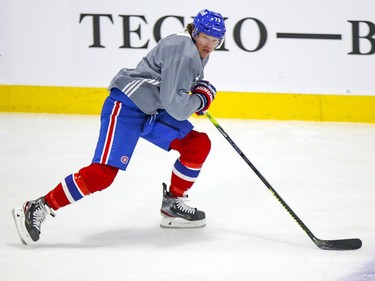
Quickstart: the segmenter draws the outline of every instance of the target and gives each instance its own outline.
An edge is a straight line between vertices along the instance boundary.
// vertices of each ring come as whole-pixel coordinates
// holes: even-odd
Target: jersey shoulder
[[[181,56],[185,55],[186,56],[190,56],[195,57],[199,54],[196,47],[194,42],[189,34],[190,33],[182,32],[181,33],[173,34],[168,36],[164,38],[159,42],[160,47],[164,49],[171,54],[176,53],[174,54],[178,54]]]

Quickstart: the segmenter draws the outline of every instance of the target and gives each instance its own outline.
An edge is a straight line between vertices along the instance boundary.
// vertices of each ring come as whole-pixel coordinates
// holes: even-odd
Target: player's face
[[[219,45],[220,41],[221,40],[215,37],[211,36],[210,36],[204,33],[199,33],[195,38],[197,48],[201,58],[203,59],[207,58],[214,49]]]

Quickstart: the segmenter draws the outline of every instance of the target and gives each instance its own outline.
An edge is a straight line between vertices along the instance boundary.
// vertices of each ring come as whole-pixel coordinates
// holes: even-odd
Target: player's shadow
[[[136,228],[122,229],[93,234],[85,238],[82,242],[87,245],[91,246],[106,247],[124,245],[132,245],[143,244],[158,245],[168,247],[172,247],[176,245],[181,245],[181,243],[189,244],[190,243],[195,243],[198,241],[202,242],[211,239],[210,234],[204,229],[163,229],[157,226],[152,228]]]
[[[251,241],[265,241],[268,243],[275,243],[279,245],[287,244],[297,247],[306,247],[311,246],[308,241],[304,244],[301,240],[297,242],[286,237],[285,240],[277,236],[261,235],[258,233],[253,233],[236,229],[231,229],[218,226],[193,229],[166,229],[155,226],[132,228],[111,229],[100,232],[94,232],[81,238],[73,233],[70,234],[77,236],[77,242],[62,242],[61,238],[55,242],[49,242],[55,239],[52,235],[48,240],[42,240],[25,246],[20,243],[7,244],[19,248],[27,248],[31,249],[36,248],[79,248],[84,249],[95,248],[132,247],[142,245],[147,245],[153,248],[169,248],[192,245],[210,243],[218,240],[225,241],[233,239],[237,240],[240,239],[247,241],[251,244]]]
[[[109,230],[107,231],[94,233],[85,237],[81,241],[73,242],[58,242],[52,243],[40,241],[25,246],[20,243],[8,245],[20,248],[83,248],[105,248],[127,246],[131,247],[138,245],[150,245],[154,247],[169,247],[180,246],[183,244],[195,244],[198,242],[212,241],[212,235],[203,228],[193,229],[165,229],[155,226],[156,227],[142,228],[133,228]]]

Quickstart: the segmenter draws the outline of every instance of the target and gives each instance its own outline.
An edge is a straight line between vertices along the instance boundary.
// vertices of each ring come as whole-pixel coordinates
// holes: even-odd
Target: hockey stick
[[[332,240],[324,240],[318,239],[302,221],[282,198],[256,168],[245,155],[229,136],[214,118],[206,110],[205,115],[213,124],[236,151],[249,166],[282,205],[298,224],[305,232],[315,244],[315,245],[321,249],[328,250],[353,250],[361,248],[362,244],[361,240],[357,238],[348,239]]]

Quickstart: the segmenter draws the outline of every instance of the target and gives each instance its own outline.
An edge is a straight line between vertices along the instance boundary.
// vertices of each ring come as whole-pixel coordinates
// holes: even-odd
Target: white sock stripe
[[[183,174],[178,171],[177,169],[173,168],[172,172],[177,176],[182,179],[186,181],[193,182],[195,182],[196,178],[197,177],[192,178],[194,177],[190,177]]]
[[[66,197],[70,203],[74,203],[75,201],[73,197],[72,197],[65,181],[65,179],[62,181],[61,182],[63,188],[64,194],[65,192]]]
[[[85,197],[85,194],[81,191],[80,187],[77,183],[74,176],[73,175],[72,179],[74,183],[77,188],[78,192],[80,193],[82,197]]]

